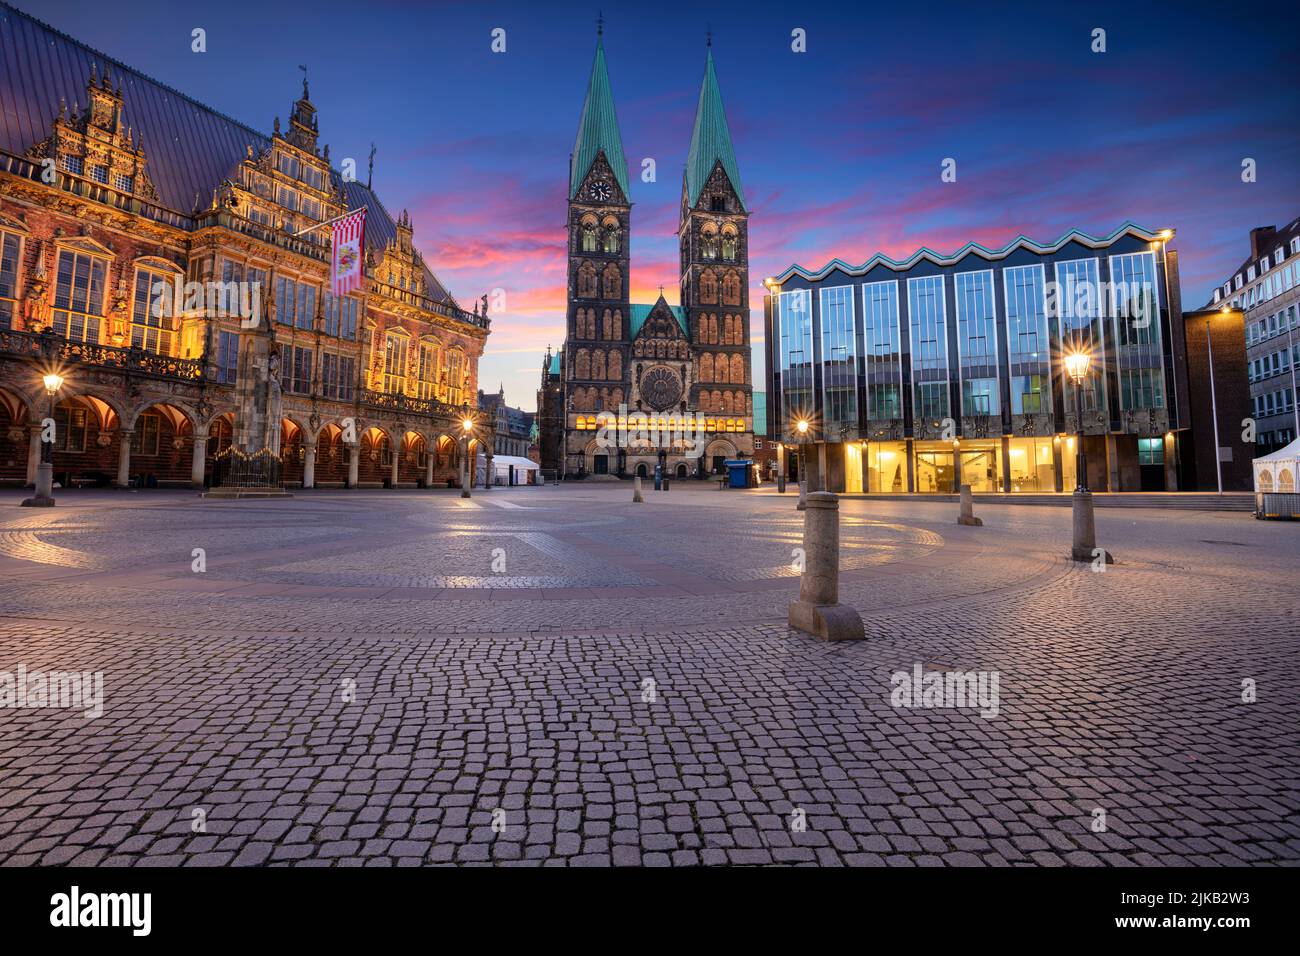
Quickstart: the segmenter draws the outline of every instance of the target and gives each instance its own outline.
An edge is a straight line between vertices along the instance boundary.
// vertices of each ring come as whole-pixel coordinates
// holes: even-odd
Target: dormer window
[[[103,165],[95,165],[91,167],[91,177],[95,182],[107,185],[109,180],[109,174],[108,167]]]
[[[726,200],[724,196],[720,195],[715,195],[711,197],[711,211],[716,212],[726,212]]]
[[[134,176],[118,173],[113,177],[113,186],[117,191],[128,193],[133,192],[134,188]]]
[[[1274,267],[1280,265],[1284,257],[1284,250],[1280,247],[1274,251],[1273,258]]]
[[[61,164],[66,171],[75,175],[80,176],[84,174],[84,162],[82,157],[68,154],[64,154],[61,158]]]

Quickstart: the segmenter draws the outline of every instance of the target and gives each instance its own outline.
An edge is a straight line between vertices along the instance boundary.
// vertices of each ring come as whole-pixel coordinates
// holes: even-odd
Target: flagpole
[[[342,214],[292,234],[295,239],[308,233],[324,227],[342,219],[368,209],[368,205],[364,205],[356,209],[350,210]]]

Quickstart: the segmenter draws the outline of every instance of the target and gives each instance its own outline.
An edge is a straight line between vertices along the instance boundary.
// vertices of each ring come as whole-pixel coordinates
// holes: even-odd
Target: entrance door
[[[993,450],[960,451],[961,484],[969,484],[973,493],[994,493],[1000,491],[997,469],[997,456]]]
[[[713,474],[722,474],[725,470],[724,462],[726,461],[726,456],[722,455],[715,455],[713,458]]]
[[[608,455],[596,455],[594,458],[594,474],[608,474]]]
[[[916,491],[920,493],[930,493],[949,494],[953,493],[953,457],[951,452],[917,452],[916,457]]]

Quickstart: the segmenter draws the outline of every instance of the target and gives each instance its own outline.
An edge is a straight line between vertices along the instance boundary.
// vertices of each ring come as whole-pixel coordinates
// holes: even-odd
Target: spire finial
[[[376,145],[372,141],[369,157],[369,164],[367,186],[368,190],[372,186],[374,162],[376,151]]]
[[[603,11],[598,12],[597,23],[598,40],[603,37],[603,30],[604,22]]]
[[[302,100],[309,100],[307,70],[307,66],[299,63],[298,67],[303,73],[303,91]]]
[[[706,26],[706,47],[711,48],[712,42],[712,34],[711,23]]]

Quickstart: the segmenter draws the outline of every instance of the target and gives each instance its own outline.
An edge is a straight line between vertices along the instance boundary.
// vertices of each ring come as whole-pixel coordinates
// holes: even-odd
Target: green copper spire
[[[623,150],[603,49],[603,42],[598,43],[571,163],[570,200],[575,197],[597,156],[603,150],[625,198],[631,199],[627,176],[627,165]]]
[[[695,206],[702,190],[716,163],[720,162],[734,189],[743,210],[748,211],[745,205],[737,163],[710,50],[699,98],[686,169],[686,187],[689,206]]]

